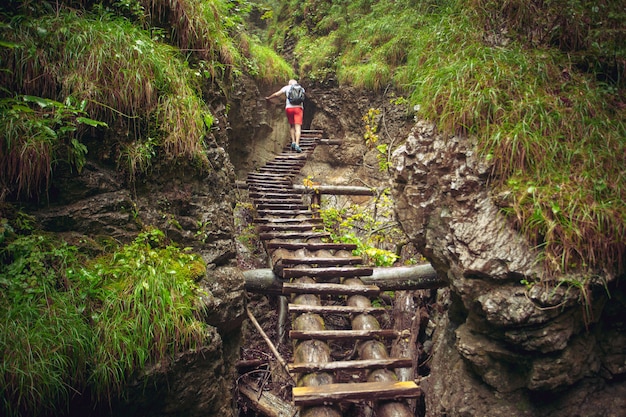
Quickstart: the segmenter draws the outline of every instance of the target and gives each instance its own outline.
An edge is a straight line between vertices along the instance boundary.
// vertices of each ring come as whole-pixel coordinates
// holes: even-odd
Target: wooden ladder
[[[255,172],[249,173],[246,182],[258,217],[254,221],[270,258],[274,274],[283,280],[282,294],[292,299],[287,308],[293,318],[289,338],[302,350],[317,343],[328,345],[327,341],[353,341],[365,351],[367,342],[379,349],[372,356],[362,355],[359,359],[332,361],[329,354],[321,358],[313,351],[293,358],[288,365],[289,370],[300,382],[292,391],[293,403],[297,406],[330,406],[347,402],[394,400],[419,397],[422,392],[414,381],[399,381],[392,377],[394,368],[410,368],[413,364],[411,358],[390,358],[380,341],[406,336],[395,330],[377,327],[375,316],[388,313],[385,308],[372,306],[370,300],[380,295],[380,289],[373,285],[364,285],[358,278],[372,274],[373,268],[362,265],[362,259],[351,254],[357,245],[328,242],[330,234],[323,231],[322,221],[303,200],[302,194],[293,189],[293,181],[311,153],[322,139],[323,132],[318,130],[303,130],[300,145],[303,153],[296,153],[286,146],[281,154]],[[351,318],[354,324],[361,317],[366,324],[362,328],[328,330],[324,326],[313,324],[310,329],[299,323],[324,323],[324,317],[333,314]],[[358,371],[362,375],[376,375],[372,378],[338,383],[337,372]],[[313,379],[322,374],[332,377],[307,384],[305,376],[313,375]]]

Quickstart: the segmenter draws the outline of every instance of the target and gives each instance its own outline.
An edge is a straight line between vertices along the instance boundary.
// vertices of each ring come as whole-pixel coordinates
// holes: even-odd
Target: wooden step
[[[292,183],[285,183],[283,184],[256,184],[248,186],[248,191],[250,194],[255,193],[293,193],[294,189]]]
[[[297,406],[304,406],[331,403],[338,403],[355,400],[366,400],[370,401],[377,400],[405,398],[415,398],[421,396],[421,389],[412,381],[404,381],[402,382],[373,382],[338,384],[332,384],[309,387],[294,387],[292,391],[294,404]]]
[[[323,284],[303,283],[291,283],[285,282],[282,286],[282,294],[308,294],[341,295],[353,295],[376,296],[380,293],[379,287],[372,285],[362,285],[354,286],[341,284],[321,283]]]
[[[256,200],[263,199],[272,199],[273,201],[280,200],[286,198],[299,198],[299,201],[302,202],[302,194],[292,192],[294,190],[285,188],[281,190],[263,190],[259,191],[255,190],[248,193],[249,197]]]
[[[257,210],[283,210],[290,211],[295,210],[300,211],[307,210],[309,206],[304,204],[300,204],[296,203],[263,203],[255,204]]]
[[[284,266],[291,265],[300,265],[304,264],[308,265],[329,266],[354,265],[358,265],[363,263],[363,259],[358,256],[352,256],[350,257],[289,257],[281,258],[279,263]]]
[[[293,181],[295,175],[293,174],[276,173],[251,171],[246,175],[246,180],[254,180],[281,181],[288,180]]]
[[[279,273],[275,269],[275,273],[283,278],[288,279],[306,276],[321,278],[355,277],[364,276],[369,276],[373,274],[373,268],[369,267],[327,267],[325,268],[285,268]]]
[[[342,306],[323,306],[311,305],[291,304],[288,305],[288,311],[291,313],[306,313],[327,314],[359,314],[382,313],[389,311],[383,307],[364,307]]]
[[[266,172],[262,173],[256,172],[252,172],[248,173],[247,178],[254,179],[270,179],[279,180],[288,178],[292,178],[295,176],[291,175],[287,175],[280,173],[276,173]]]
[[[350,361],[315,362],[297,363],[288,364],[289,371],[298,373],[303,372],[317,372],[345,370],[364,370],[383,369],[410,368],[413,364],[411,358],[391,358],[387,359],[356,360]]]
[[[277,231],[275,232],[284,231],[311,231],[315,229],[319,229],[323,227],[318,224],[306,223],[302,222],[299,224],[286,224],[282,225],[270,224],[257,225],[257,229],[264,232],[269,231]]]
[[[277,155],[274,160],[277,161],[296,161],[300,162],[302,161],[306,161],[306,156],[301,154],[302,153],[288,153],[290,154],[285,154]]]
[[[253,219],[253,223],[266,224],[285,224],[302,223],[304,219],[284,218],[265,218],[258,217]],[[323,224],[323,219],[319,218],[310,218],[304,220],[309,223],[319,224]]]
[[[289,216],[294,217],[299,215],[312,216],[312,210],[294,210],[272,209],[257,209],[257,214],[264,216],[272,215],[275,216]]]
[[[299,233],[295,232],[263,232],[259,234],[259,238],[262,240],[283,239],[287,240],[296,239],[315,239],[326,238],[330,237],[330,234],[325,232],[303,232]]]
[[[301,167],[305,165],[306,159],[276,159],[272,161],[265,164],[264,167],[269,168],[277,167],[278,168],[290,168]]]
[[[356,244],[341,243],[327,242],[267,242],[265,246],[269,249],[276,249],[281,248],[291,250],[306,249],[311,251],[324,250],[340,250],[351,251],[356,250],[357,246]]]
[[[353,340],[360,339],[358,340],[384,338],[397,338],[401,333],[393,329],[380,329],[378,330],[315,330],[311,331],[303,330],[290,330],[289,335],[290,339],[305,340],[310,340],[314,339],[319,340],[344,340],[348,339]]]
[[[263,197],[254,199],[254,203],[257,205],[266,204],[275,204],[286,205],[284,204],[302,205],[302,197],[293,197],[287,194],[282,194],[284,195],[273,198],[269,198]]]
[[[293,174],[297,174],[300,170],[301,167],[268,167],[260,167],[257,172],[266,173],[276,173]]]

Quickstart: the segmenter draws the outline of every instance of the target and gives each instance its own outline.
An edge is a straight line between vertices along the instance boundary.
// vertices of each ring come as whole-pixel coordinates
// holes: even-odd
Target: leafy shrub
[[[153,230],[140,234],[134,242],[121,248],[112,254],[86,262],[76,248],[46,235],[34,232],[26,235],[17,234],[18,227],[3,219],[0,246],[0,384],[0,409],[4,415],[15,416],[53,414],[66,405],[74,393],[88,390],[95,395],[95,400],[105,400],[120,395],[127,379],[147,364],[170,359],[178,352],[208,343],[206,326],[200,319],[195,304],[199,291],[196,281],[205,275],[205,263],[197,256],[165,244],[163,232]]]

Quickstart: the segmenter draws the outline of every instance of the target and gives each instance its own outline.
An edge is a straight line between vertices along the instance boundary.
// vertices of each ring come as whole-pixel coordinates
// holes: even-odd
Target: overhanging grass
[[[72,12],[62,12],[57,16],[45,16],[38,19],[15,21],[1,32],[4,37],[19,46],[2,50],[2,59],[9,71],[3,72],[2,79],[7,88],[19,93],[49,98],[63,102],[69,97],[74,97],[75,101],[88,103],[85,110],[91,117],[127,133],[126,137],[119,137],[122,143],[143,142],[149,139],[160,151],[159,155],[165,158],[198,160],[202,166],[207,166],[204,141],[207,130],[204,120],[210,113],[201,96],[198,75],[190,69],[175,48],[152,40],[147,32],[141,30],[124,19],[117,19],[110,16],[78,16]],[[3,135],[4,144],[8,148],[21,146],[19,141],[13,141]],[[49,172],[50,165],[38,169],[39,174]],[[24,171],[17,174],[23,177],[32,173]],[[150,161],[145,161],[141,166],[148,166]],[[20,140],[24,141],[28,136],[22,136]],[[39,183],[33,177],[32,183]]]
[[[398,73],[405,81],[410,73],[412,101],[421,105],[424,117],[437,121],[440,130],[478,136],[480,151],[493,165],[495,191],[512,191],[511,208],[506,210],[515,224],[544,254],[546,270],[554,273],[583,268],[608,268],[617,272],[623,267],[625,226],[623,201],[626,197],[623,172],[626,152],[624,140],[626,133],[624,116],[607,104],[611,97],[600,86],[572,70],[562,55],[551,49],[523,49],[517,44],[496,48],[485,45],[477,35],[472,36],[470,20],[456,18],[439,20],[436,26],[418,30],[418,41],[409,59],[410,72]]]
[[[301,62],[315,63],[313,73],[324,73],[323,63],[334,66],[326,74],[336,73],[339,82],[376,90],[388,83],[410,96],[410,105],[420,105],[420,116],[436,122],[440,132],[474,136],[478,138],[480,155],[493,165],[491,184],[495,193],[509,194],[508,205],[502,212],[543,254],[546,277],[574,270],[608,270],[614,273],[623,273],[626,229],[625,187],[624,181],[626,122],[623,110],[623,83],[619,77],[624,48],[616,43],[621,34],[611,29],[603,34],[601,22],[614,29],[621,12],[602,6],[591,11],[598,23],[569,22],[567,27],[550,25],[573,12],[590,7],[588,3],[555,1],[548,4],[509,1],[504,4],[487,0],[467,3],[450,0],[442,2],[341,2],[307,5],[307,13],[297,13],[298,5],[294,2],[281,13],[284,29],[288,15],[303,21],[287,34],[297,39]],[[328,43],[327,39],[336,39],[337,58],[317,61],[315,45]],[[574,48],[588,48],[569,55],[562,52]],[[597,69],[598,73],[581,73],[580,68]],[[520,30],[524,36],[518,37],[505,29]],[[543,38],[532,37],[536,28]],[[504,29],[500,25],[505,21],[511,25]],[[615,84],[603,83],[613,77]]]
[[[199,291],[195,282],[206,273],[201,258],[164,244],[162,232],[150,231],[142,234],[131,244],[121,248],[113,254],[93,261],[87,265],[78,261],[76,248],[36,233],[26,236],[14,236],[11,226],[4,218],[0,235],[0,361],[0,413],[9,416],[37,415],[41,413],[58,414],[74,394],[89,390],[98,402],[119,396],[126,380],[147,364],[170,360],[177,353],[208,343],[206,325],[198,319],[195,304]]]

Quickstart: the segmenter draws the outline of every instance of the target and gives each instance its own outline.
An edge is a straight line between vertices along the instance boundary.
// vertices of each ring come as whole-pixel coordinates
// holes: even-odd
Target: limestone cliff
[[[586,293],[574,284],[582,279],[576,276],[558,277],[565,282],[558,286],[556,281],[531,284],[541,277],[537,253],[508,224],[488,191],[488,168],[476,155],[472,141],[466,138],[442,136],[428,123],[418,122],[404,144],[394,152],[395,180],[394,192],[399,219],[408,235],[450,286],[439,293],[439,302],[444,308],[441,315],[430,318],[436,323],[431,374],[424,382],[427,416],[620,416],[626,408],[626,340],[624,336],[626,312],[624,288],[616,285],[617,278],[609,272],[594,277],[595,285]]]

